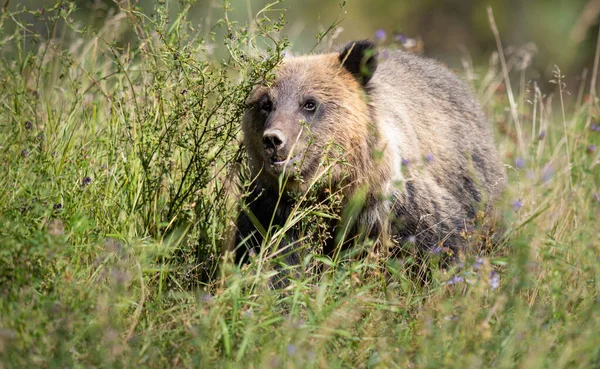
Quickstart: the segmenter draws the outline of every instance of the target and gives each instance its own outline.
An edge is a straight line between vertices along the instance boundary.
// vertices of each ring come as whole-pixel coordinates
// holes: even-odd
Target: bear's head
[[[370,139],[373,135],[373,122],[369,82],[376,68],[375,46],[368,41],[350,42],[341,52],[284,59],[276,71],[276,78],[272,83],[255,87],[248,99],[242,125],[245,145],[253,172],[269,185],[277,186],[279,175],[287,173],[286,189],[305,189],[316,176],[327,171],[334,181],[349,177],[353,181],[368,169],[372,149]],[[349,165],[338,165],[341,160]]]

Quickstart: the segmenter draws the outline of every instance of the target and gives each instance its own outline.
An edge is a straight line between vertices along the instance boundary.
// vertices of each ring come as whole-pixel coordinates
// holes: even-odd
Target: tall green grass
[[[241,269],[223,261],[223,251],[247,174],[238,140],[240,116],[245,97],[254,83],[270,78],[288,43],[277,35],[284,22],[276,3],[262,10],[248,25],[229,20],[227,1],[221,16],[208,26],[191,23],[186,15],[193,2],[160,2],[151,15],[123,5],[96,30],[74,20],[77,10],[66,4],[32,11],[19,8],[1,13],[0,24],[0,368],[182,367],[297,368],[399,367],[404,368],[592,368],[600,366],[600,220],[600,133],[594,71],[580,91],[565,85],[560,70],[556,70],[556,91],[543,92],[525,80],[519,53],[501,56],[502,63],[467,71],[493,122],[509,179],[506,197],[498,206],[503,232],[500,243],[481,251],[480,246],[492,224],[469,235],[475,247],[448,271],[434,267],[426,283],[414,279],[408,266],[397,260],[360,259],[339,263],[307,253],[302,265],[328,264],[328,268],[291,280],[283,291],[269,288],[274,269],[259,261]],[[312,209],[298,215],[316,220],[326,209]]]

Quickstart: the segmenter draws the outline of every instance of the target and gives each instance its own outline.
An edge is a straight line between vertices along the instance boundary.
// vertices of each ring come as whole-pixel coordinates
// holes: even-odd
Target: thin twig
[[[133,321],[125,337],[125,342],[128,342],[131,338],[139,321],[143,308],[145,301],[146,296],[145,295],[145,286],[143,278],[143,273],[141,265],[138,261],[136,264],[139,272],[140,286],[141,290],[140,292],[141,296],[138,305],[134,314]]]
[[[517,137],[519,149],[521,154],[525,153],[525,148],[524,148],[522,131],[517,108],[509,78],[507,65],[500,37],[491,6],[488,6],[487,9],[490,26],[495,38],[503,72],[504,80],[513,118],[517,132]]]
[[[585,126],[585,129],[588,129],[591,123],[591,119],[592,115],[591,109],[596,99],[597,94],[596,87],[597,77],[600,58],[600,29],[599,29],[596,48],[594,63],[590,85],[590,92],[591,100],[588,106],[588,111],[587,118]]]

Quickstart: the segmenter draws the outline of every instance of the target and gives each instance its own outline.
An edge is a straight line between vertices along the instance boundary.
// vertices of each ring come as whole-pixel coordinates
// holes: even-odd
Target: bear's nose
[[[283,132],[277,129],[269,129],[264,132],[263,137],[263,146],[265,150],[271,149],[276,151],[282,149],[285,145],[286,141],[286,137]]]

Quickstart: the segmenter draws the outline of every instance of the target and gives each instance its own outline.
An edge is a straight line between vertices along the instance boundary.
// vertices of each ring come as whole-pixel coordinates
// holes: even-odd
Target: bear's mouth
[[[276,166],[282,166],[286,164],[293,164],[297,162],[302,158],[303,154],[301,152],[294,157],[288,160],[287,158],[283,160],[277,161],[276,158],[270,158],[270,164]]]
[[[289,172],[292,167],[299,167],[301,161],[303,157],[303,153],[300,153],[289,159],[287,158],[283,159],[282,161],[280,157],[273,157],[267,158],[267,169],[272,173],[276,175],[281,174],[285,169]]]

